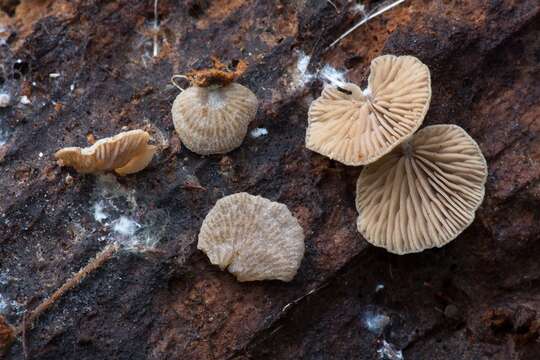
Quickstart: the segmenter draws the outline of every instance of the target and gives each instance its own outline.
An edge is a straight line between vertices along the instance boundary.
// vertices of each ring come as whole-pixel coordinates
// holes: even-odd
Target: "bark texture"
[[[0,90],[10,93],[12,105],[0,109],[0,241],[0,310],[13,325],[22,322],[24,310],[34,309],[111,241],[121,241],[126,247],[41,316],[25,339],[27,356],[34,359],[375,359],[391,346],[402,351],[404,359],[538,359],[540,355],[540,86],[540,8],[537,0],[490,0],[486,1],[410,0],[365,24],[331,50],[325,50],[330,43],[362,17],[353,1],[334,0],[337,9],[328,1],[159,0],[158,9],[159,28],[155,27],[154,2],[147,0],[90,1],[0,0]],[[472,226],[446,247],[399,257],[368,245],[357,232],[353,190],[360,168],[342,166],[304,148],[308,104],[321,93],[321,82],[313,75],[325,65],[348,70],[347,79],[365,86],[370,60],[383,53],[415,55],[431,68],[433,99],[424,125],[447,123],[463,126],[478,142],[488,160],[489,174],[485,199]],[[290,283],[274,282],[237,283],[232,275],[210,265],[205,255],[196,249],[197,235],[204,216],[220,197],[243,190],[286,204],[302,225],[306,235],[306,254],[296,278]],[[240,148],[224,156],[201,157],[181,147],[173,129],[170,109],[178,90],[168,82],[172,74],[184,74],[197,67],[210,65],[212,54],[229,63],[245,59],[250,66],[239,81],[256,93],[262,103],[250,130],[263,126],[269,133],[262,137],[248,136]],[[149,130],[162,149],[146,171],[126,177],[80,175],[54,165],[53,152],[64,146],[87,146],[87,138],[102,138],[135,127]],[[20,337],[4,356],[11,360],[25,358]],[[131,242],[134,237],[147,244],[159,241],[154,251],[140,252]],[[306,72],[299,71],[298,61],[304,53],[312,57]],[[366,10],[381,4],[371,0]]]

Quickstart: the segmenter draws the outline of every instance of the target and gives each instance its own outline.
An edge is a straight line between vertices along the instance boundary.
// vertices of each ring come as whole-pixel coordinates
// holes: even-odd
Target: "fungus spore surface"
[[[421,125],[429,107],[431,96],[431,83],[429,68],[413,56],[384,55],[374,59],[371,64],[371,70],[368,81],[368,87],[363,92],[356,84],[348,83],[325,87],[321,96],[311,104],[308,114],[308,128],[306,134],[306,148],[348,165],[356,166],[372,163],[386,154],[414,133]]]
[[[478,145],[462,128],[454,125],[433,125],[420,130],[413,138],[378,161],[365,167],[361,173],[357,182],[356,206],[359,213],[357,224],[359,232],[371,243],[398,254],[418,252],[434,247],[441,247],[454,239],[467,227],[471,224],[475,216],[475,212],[483,200],[487,175],[487,164]]]

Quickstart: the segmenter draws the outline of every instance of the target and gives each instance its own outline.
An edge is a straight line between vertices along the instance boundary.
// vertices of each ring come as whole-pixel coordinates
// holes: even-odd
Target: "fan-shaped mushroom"
[[[306,148],[348,165],[363,165],[371,163],[388,153],[396,146],[414,133],[421,125],[428,109],[431,97],[430,73],[428,67],[413,56],[383,55],[372,60],[367,90],[362,91],[357,85],[350,83],[343,86],[326,86],[321,96],[311,104],[308,115],[308,128],[306,134]]]
[[[187,148],[196,153],[203,155],[227,153],[239,147],[245,138],[249,124],[256,115],[258,100],[254,93],[244,86],[233,82],[245,69],[245,63],[240,62],[235,72],[226,71],[221,63],[215,61],[216,68],[192,72],[186,76],[193,85],[178,95],[173,104],[172,115],[174,126],[181,140]]]
[[[198,248],[206,253],[212,264],[218,265],[222,270],[226,268],[241,282],[247,281],[277,279],[284,281],[289,281],[293,279],[300,265],[304,252],[304,237],[302,228],[288,209],[286,205],[271,201],[265,198],[244,193],[238,193],[220,199],[208,214],[203,222],[198,239]]]
[[[156,147],[147,144],[151,136],[145,131],[139,129],[120,133],[112,137],[99,140],[91,146],[86,148],[74,147],[70,147],[64,148],[56,152],[55,156],[60,166],[69,166],[73,167],[80,173],[93,173],[103,171],[115,170],[120,175],[126,175],[140,171],[148,165],[156,151]]]
[[[392,253],[401,254],[419,252],[432,247],[441,247],[454,239],[467,227],[471,224],[475,216],[475,212],[483,200],[487,171],[487,164],[476,142],[460,127],[453,125],[434,125],[422,129],[409,141],[403,144],[378,161],[365,167],[361,173],[357,183],[356,205],[359,215],[357,222],[358,230],[371,244],[385,248]]]

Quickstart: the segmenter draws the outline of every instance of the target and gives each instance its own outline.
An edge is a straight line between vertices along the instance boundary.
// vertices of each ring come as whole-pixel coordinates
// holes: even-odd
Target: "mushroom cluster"
[[[453,125],[428,126],[418,131],[427,113],[431,99],[431,81],[429,68],[416,57],[385,55],[374,59],[371,64],[367,88],[363,90],[353,83],[325,86],[321,96],[310,105],[306,138],[307,148],[347,165],[366,165],[357,180],[356,205],[358,212],[357,229],[368,242],[397,254],[411,253],[442,246],[453,240],[473,221],[476,211],[483,200],[487,173],[487,164],[477,143],[460,127]],[[240,281],[272,280],[292,281],[297,272],[304,254],[304,231],[286,205],[246,193],[238,193],[220,199],[205,217],[200,230],[197,248],[206,253],[211,263],[229,271]],[[240,146],[257,111],[258,99],[248,88],[234,82],[246,69],[245,62],[239,62],[235,71],[229,71],[220,61],[214,60],[214,67],[172,77],[185,77],[192,84],[175,98],[172,108],[172,116],[175,129],[185,146],[200,155],[227,153]],[[141,130],[133,130],[100,140],[88,148],[70,147],[59,150],[55,155],[60,166],[73,166],[80,174],[112,170],[121,176],[137,172],[148,166],[156,151],[156,147],[148,144],[150,134]]]
[[[306,142],[307,148],[348,165],[367,165],[362,171],[357,182],[356,205],[359,214],[357,222],[358,230],[368,242],[397,254],[418,252],[434,247],[441,247],[454,239],[473,222],[475,214],[483,199],[487,172],[487,164],[477,143],[460,127],[453,125],[441,125],[429,126],[415,133],[421,125],[426,115],[431,99],[431,83],[429,68],[414,56],[383,55],[374,59],[371,64],[367,88],[363,90],[351,83],[340,86],[326,86],[320,97],[313,102],[309,109]]]

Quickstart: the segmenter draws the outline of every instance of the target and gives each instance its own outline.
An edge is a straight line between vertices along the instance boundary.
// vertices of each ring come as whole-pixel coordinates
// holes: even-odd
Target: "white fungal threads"
[[[11,95],[8,93],[0,93],[0,108],[8,107],[10,105],[11,101]]]
[[[331,66],[326,63],[321,70],[319,76],[324,82],[328,83],[333,86],[343,86],[347,81],[345,76],[346,72],[338,70]]]
[[[262,136],[266,136],[268,134],[268,130],[265,128],[256,128],[252,130],[250,134],[252,138],[258,138]]]
[[[337,69],[326,63],[319,72],[312,73],[307,70],[311,60],[310,56],[301,51],[299,52],[296,67],[291,75],[292,79],[291,88],[294,90],[305,86],[314,80],[319,79],[325,83],[335,86],[339,86],[346,83],[346,72]]]
[[[245,193],[239,193],[219,199],[203,222],[199,235],[197,248],[206,253],[212,264],[218,265],[222,270],[226,268],[241,282],[245,281],[266,280],[275,279],[285,281],[292,281],[300,265],[304,252],[304,235],[301,227],[285,205]]]
[[[121,216],[119,219],[114,222],[112,230],[122,236],[130,237],[134,235],[141,227],[142,226],[135,221],[125,216]]]
[[[365,328],[369,331],[377,335],[379,335],[383,332],[386,327],[390,322],[390,317],[383,313],[371,310],[367,310],[362,316],[362,321]]]
[[[103,202],[99,201],[95,203],[93,207],[94,211],[94,219],[99,222],[103,222],[103,220],[107,219],[109,215],[104,211],[105,206],[104,208]]]

